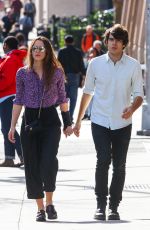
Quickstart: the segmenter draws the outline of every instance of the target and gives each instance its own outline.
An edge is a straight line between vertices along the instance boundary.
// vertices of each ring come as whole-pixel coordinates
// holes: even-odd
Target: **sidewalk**
[[[57,188],[54,197],[54,203],[58,213],[58,219],[54,221],[49,221],[42,223],[38,223],[35,221],[36,211],[36,205],[34,200],[28,200],[26,197],[26,192],[24,176],[24,168],[0,168],[0,229],[5,230],[13,229],[14,230],[42,229],[46,230],[51,229],[56,230],[60,229],[67,230],[92,230],[105,229],[126,230],[137,229],[148,230],[150,226],[150,181],[149,177],[150,173],[150,137],[136,136],[136,131],[140,129],[141,108],[134,114],[134,123],[132,135],[127,161],[127,172],[126,181],[123,194],[123,200],[120,205],[119,211],[121,217],[121,221],[109,221],[103,222],[95,221],[93,218],[96,206],[94,191],[94,185],[95,161],[96,161],[94,148],[90,130],[90,121],[83,121],[80,139],[73,136],[66,139],[63,135],[61,140],[58,158],[59,160],[59,170],[57,180]],[[0,160],[3,156],[2,135],[0,133]]]

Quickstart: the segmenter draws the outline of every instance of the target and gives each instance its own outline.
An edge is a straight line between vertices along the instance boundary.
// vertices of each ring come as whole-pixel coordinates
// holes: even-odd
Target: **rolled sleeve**
[[[132,85],[132,93],[134,98],[137,98],[135,97],[139,96],[143,98],[144,97],[143,84],[142,72],[141,68],[140,63],[137,62],[135,66],[135,71],[133,72]]]
[[[88,66],[87,71],[85,82],[85,86],[83,90],[83,93],[87,94],[92,95],[94,94],[95,84],[95,78],[93,70],[93,66],[92,64],[93,62],[91,61]]]

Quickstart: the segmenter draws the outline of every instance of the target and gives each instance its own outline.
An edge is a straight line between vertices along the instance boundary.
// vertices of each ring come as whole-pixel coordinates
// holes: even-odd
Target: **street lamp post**
[[[146,21],[145,19],[146,23],[146,87],[145,85],[146,95],[145,102],[143,103],[142,112],[142,130],[137,132],[137,135],[143,135],[150,136],[150,0],[146,0]]]

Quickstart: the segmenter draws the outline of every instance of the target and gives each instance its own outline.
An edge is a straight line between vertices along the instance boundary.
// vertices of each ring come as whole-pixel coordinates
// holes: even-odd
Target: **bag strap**
[[[44,87],[41,101],[39,110],[38,115],[38,120],[40,117],[41,111],[44,97],[45,91],[45,87]]]
[[[45,91],[45,87],[44,87],[42,96],[39,109],[38,114],[38,120],[40,117],[41,111],[44,97]],[[24,111],[25,126],[27,125],[25,113]]]

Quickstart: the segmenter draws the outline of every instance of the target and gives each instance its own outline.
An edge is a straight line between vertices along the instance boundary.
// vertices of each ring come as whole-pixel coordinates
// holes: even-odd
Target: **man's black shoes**
[[[108,220],[120,220],[120,217],[118,212],[116,211],[118,210],[109,209]]]
[[[105,211],[99,208],[98,208],[95,213],[94,218],[94,219],[99,220],[105,221],[106,220],[106,216]]]
[[[102,221],[105,221],[106,219],[106,215],[105,210],[98,208],[97,209],[94,215],[94,219]],[[117,209],[109,209],[108,215],[107,219],[110,220],[120,220],[120,217],[118,211],[117,213]]]

